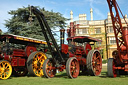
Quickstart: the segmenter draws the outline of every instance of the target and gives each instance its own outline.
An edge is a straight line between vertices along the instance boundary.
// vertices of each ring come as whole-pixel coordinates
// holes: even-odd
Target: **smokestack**
[[[71,10],[70,15],[70,17],[71,21],[69,22],[73,22],[73,12]]]
[[[90,11],[91,17],[91,22],[93,19],[93,11],[91,7]]]
[[[64,44],[64,38],[65,30],[66,29],[62,28],[60,30],[60,45]]]

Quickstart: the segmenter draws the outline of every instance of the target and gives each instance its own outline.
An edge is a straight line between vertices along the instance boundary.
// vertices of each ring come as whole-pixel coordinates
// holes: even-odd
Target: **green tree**
[[[11,19],[6,20],[5,26],[7,27],[8,31],[8,33],[15,34],[15,35],[19,35],[29,37],[35,38],[43,40],[44,39],[43,34],[41,31],[41,30],[40,26],[36,17],[34,16],[33,15],[33,19],[31,24],[29,20],[30,14],[30,10],[29,12],[28,7],[22,7],[24,8],[19,8],[16,10],[12,10],[8,12],[11,16],[12,15]],[[40,11],[44,13],[46,19],[51,29],[54,30],[57,28],[63,28],[61,27],[65,28],[66,27],[66,23],[65,22],[69,19],[64,18],[61,13],[57,12],[53,12],[53,10],[51,11],[46,10],[43,8],[37,7]]]

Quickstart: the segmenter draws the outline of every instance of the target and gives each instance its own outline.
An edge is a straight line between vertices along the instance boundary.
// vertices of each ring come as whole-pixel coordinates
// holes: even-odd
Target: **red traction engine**
[[[85,36],[81,36],[71,37],[67,39],[69,43],[68,45],[66,44],[64,44],[64,35],[65,30],[62,28],[60,31],[60,46],[59,48],[55,39],[47,22],[45,18],[45,16],[41,11],[36,8],[32,6],[30,8],[33,14],[34,13],[38,20],[45,38],[49,49],[51,53],[52,57],[52,58],[47,59],[44,61],[43,68],[43,72],[45,77],[50,78],[54,77],[56,73],[56,69],[57,70],[61,72],[65,70],[66,68],[66,72],[68,76],[68,77],[73,78],[77,78],[77,75],[78,77],[80,71],[89,73],[88,74],[88,75],[92,75],[97,76],[101,73],[102,65],[102,61],[101,56],[98,50],[92,50],[91,45],[88,43],[93,42],[95,42],[99,40],[89,37]],[[49,42],[50,40],[52,44],[52,47]],[[82,46],[78,45],[81,44]],[[79,46],[76,46],[77,45]]]
[[[97,49],[92,49],[91,44],[93,45],[95,42],[101,42],[101,41],[91,37],[85,36],[77,36],[68,38],[67,39],[69,43],[68,45],[68,49],[69,59],[72,57],[75,57],[79,63],[79,66],[76,68],[80,68],[80,71],[82,71],[82,73],[86,73],[87,75],[96,76],[100,75],[102,67],[102,59],[100,53]],[[71,69],[74,69],[72,68],[74,67],[70,66],[70,75],[72,74]],[[67,68],[67,72],[69,69],[69,68]],[[73,63],[70,64],[73,65]],[[65,47],[64,49],[66,49]],[[62,48],[63,50],[63,47]]]
[[[93,50],[90,44],[88,43],[100,41],[98,40],[90,37],[84,36],[77,36],[68,38],[67,39],[69,43],[68,45],[61,43],[61,53],[63,57],[64,61],[65,60],[64,62],[60,61],[62,63],[60,64],[56,64],[53,59],[55,58],[47,59],[46,59],[43,65],[43,69],[44,75],[48,78],[54,77],[56,73],[56,69],[57,70],[61,72],[65,70],[63,69],[66,69],[66,72],[69,78],[77,78],[77,77],[79,74],[79,72],[82,72],[82,74],[90,75],[92,76],[96,76],[100,75],[102,67],[102,59],[99,51],[96,49]],[[60,59],[58,58],[57,57],[60,57],[58,56],[56,57],[56,61]],[[61,39],[63,39],[62,37]]]
[[[45,51],[37,51],[36,45],[37,47],[40,43],[41,44],[45,46],[47,43],[44,41],[36,39],[25,37],[9,34],[7,35],[0,35],[1,46],[0,47],[1,47],[0,52],[0,79],[8,79],[11,75],[12,73],[15,76],[24,76],[28,74],[28,70],[30,75],[41,76],[43,75],[42,68],[41,68],[43,65],[44,60],[48,58],[46,56],[43,52]],[[13,46],[18,46],[20,43],[20,47],[18,48]],[[42,48],[42,49],[46,50],[43,48]]]
[[[123,15],[116,0],[107,0],[110,11],[112,23],[115,36],[117,46],[117,50],[113,51],[112,56],[113,54],[113,58],[109,58],[108,61],[108,76],[112,77],[116,77],[118,75],[116,74],[123,75],[121,74],[126,75],[128,72],[128,24],[125,17]],[[122,26],[122,22],[123,20],[125,24],[123,25]],[[123,19],[120,18],[120,14],[123,18]]]

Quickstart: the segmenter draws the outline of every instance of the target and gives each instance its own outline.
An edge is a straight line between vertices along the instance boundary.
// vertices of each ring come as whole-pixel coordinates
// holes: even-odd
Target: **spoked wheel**
[[[11,76],[12,72],[12,68],[11,64],[7,61],[5,60],[1,60],[0,63],[0,79],[7,79]]]
[[[88,74],[94,76],[99,76],[101,72],[102,66],[102,59],[100,54],[98,50],[90,50],[87,56],[87,62],[86,60],[87,64]]]
[[[110,77],[116,77],[117,76],[117,72],[115,68],[115,63],[113,58],[109,58],[108,61],[107,70],[109,78]]]
[[[28,72],[27,68],[25,67],[14,67],[13,70],[13,75],[18,77],[22,76],[26,76]]]
[[[77,77],[79,74],[80,68],[78,60],[74,57],[72,57],[68,59],[66,63],[66,72],[69,78],[77,78]]]
[[[56,72],[55,64],[52,59],[47,59],[44,61],[43,68],[44,76],[47,78],[51,78],[55,76]]]
[[[27,63],[27,68],[29,72],[30,75],[35,76],[39,76],[40,77],[44,75],[43,72],[42,65],[43,67],[44,60],[48,59],[47,58],[45,54],[43,52],[39,51],[34,51],[36,52],[31,53],[28,58]]]

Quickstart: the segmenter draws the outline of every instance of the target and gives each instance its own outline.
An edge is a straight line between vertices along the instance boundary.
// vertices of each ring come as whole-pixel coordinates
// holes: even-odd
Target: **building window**
[[[79,34],[82,34],[82,29],[77,30],[79,31]]]
[[[96,34],[100,34],[101,32],[101,28],[96,28],[95,30]]]
[[[77,33],[80,34],[88,34],[88,29],[77,29]]]
[[[115,37],[110,37],[110,44],[116,44],[116,41]]]
[[[101,42],[96,42],[96,45],[101,45],[103,43]],[[97,37],[99,38],[95,38],[102,41],[102,37]]]
[[[88,29],[86,28],[87,29],[82,29],[82,33],[84,34],[88,34]]]
[[[76,34],[79,34],[79,29],[76,29]]]
[[[109,33],[113,33],[114,32],[113,27],[109,27],[108,31]]]

